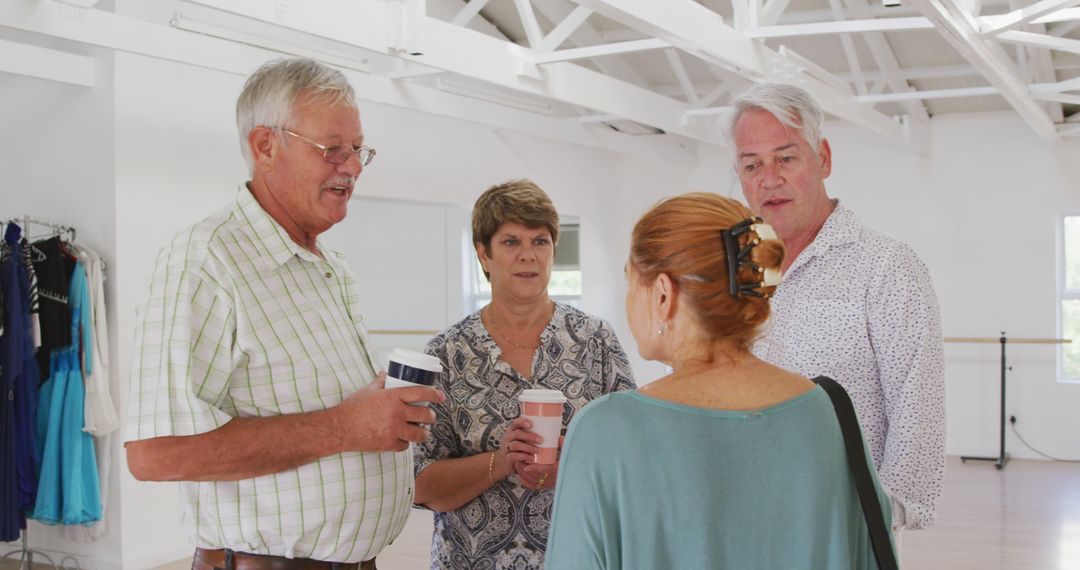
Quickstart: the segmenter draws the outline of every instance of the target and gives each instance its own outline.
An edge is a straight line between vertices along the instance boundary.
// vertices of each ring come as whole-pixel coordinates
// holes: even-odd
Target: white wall
[[[95,57],[97,87],[87,88],[4,74],[0,82],[0,122],[4,127],[0,167],[0,219],[25,215],[76,228],[78,241],[95,250],[110,264],[106,277],[106,301],[111,322],[116,323],[116,265],[115,206],[113,192],[112,54],[100,54]],[[114,445],[112,453],[98,457],[98,461],[111,462],[109,485],[113,491],[106,505],[106,534],[98,543],[76,544],[63,539],[59,528],[31,522],[29,528],[31,546],[53,554],[62,553],[75,556],[85,568],[115,568],[119,563],[120,494],[116,491],[120,484],[120,461]],[[115,362],[119,353],[116,347],[117,329],[110,330],[110,361]],[[119,386],[115,371],[110,379],[114,395]],[[0,554],[7,552],[12,545],[2,545]]]
[[[845,201],[869,225],[909,243],[929,266],[942,306],[943,329],[946,336],[997,337],[1002,330],[1015,337],[1056,338],[1056,300],[1057,218],[1062,210],[1080,208],[1080,140],[1067,140],[1053,150],[1039,140],[1020,119],[1008,113],[935,117],[933,121],[933,157],[928,159],[898,152],[874,138],[846,125],[830,125],[826,131],[834,152],[833,176],[828,182],[829,192]],[[1017,430],[1034,446],[1056,457],[1080,458],[1080,413],[1080,384],[1057,383],[1055,347],[1043,345],[1009,345],[1007,354],[1012,370],[1008,373],[1007,410],[1017,416]],[[951,345],[946,345],[947,369],[948,451],[954,454],[997,455],[998,442],[999,345]],[[1037,457],[1009,432],[1006,444],[1010,454],[1019,457]]]

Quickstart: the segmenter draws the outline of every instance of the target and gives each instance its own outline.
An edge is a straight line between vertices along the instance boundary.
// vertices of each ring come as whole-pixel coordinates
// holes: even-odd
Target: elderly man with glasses
[[[435,415],[427,408],[408,403],[443,400],[443,394],[430,388],[382,389],[383,375],[376,372],[376,355],[361,321],[354,279],[340,255],[323,247],[317,236],[345,218],[356,180],[376,154],[364,142],[354,91],[342,74],[310,59],[289,59],[265,64],[248,80],[237,102],[237,124],[251,179],[239,189],[235,203],[177,235],[160,253],[150,285],[148,302],[140,310],[132,371],[126,448],[130,470],[138,480],[180,481],[184,524],[196,549],[192,569],[374,569],[374,556],[401,532],[412,504],[413,484],[410,443],[423,441]]]

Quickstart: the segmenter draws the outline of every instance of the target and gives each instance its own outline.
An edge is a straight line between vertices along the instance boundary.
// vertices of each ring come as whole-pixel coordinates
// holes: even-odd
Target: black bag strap
[[[866,523],[868,527],[872,546],[879,570],[897,570],[898,566],[890,537],[890,530],[884,520],[882,508],[872,480],[865,452],[863,439],[853,405],[847,393],[840,384],[828,377],[820,376],[812,380],[823,388],[831,399],[842,432],[849,465],[859,497]]]

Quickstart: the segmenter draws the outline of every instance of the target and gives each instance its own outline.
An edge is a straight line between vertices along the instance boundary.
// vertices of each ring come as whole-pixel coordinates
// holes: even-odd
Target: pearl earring
[[[666,329],[666,324],[662,324],[660,328],[658,329],[657,334],[662,337],[665,333]]]

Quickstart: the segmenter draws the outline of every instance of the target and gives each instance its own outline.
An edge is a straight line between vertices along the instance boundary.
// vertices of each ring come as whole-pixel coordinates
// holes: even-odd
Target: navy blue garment
[[[3,290],[3,334],[0,338],[0,438],[0,541],[13,541],[19,538],[21,529],[25,528],[26,516],[34,506],[37,492],[36,464],[40,461],[34,441],[33,417],[36,411],[39,373],[34,351],[31,328],[29,282],[26,266],[22,263],[19,245],[21,228],[14,224],[9,224],[5,233],[4,247],[7,254],[0,265],[0,286]]]

